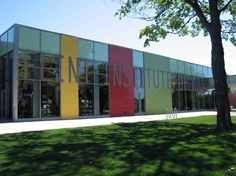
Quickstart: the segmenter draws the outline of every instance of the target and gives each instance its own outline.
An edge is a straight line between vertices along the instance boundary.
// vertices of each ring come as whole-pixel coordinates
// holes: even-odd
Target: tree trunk
[[[220,131],[228,131],[232,130],[232,124],[230,114],[230,109],[228,97],[228,91],[227,76],[225,71],[224,56],[224,51],[222,42],[220,21],[217,22],[219,23],[215,23],[212,27],[210,33],[212,48],[211,55],[212,53],[212,61],[211,59],[212,65],[213,75],[215,87],[216,97],[217,118],[217,129]]]

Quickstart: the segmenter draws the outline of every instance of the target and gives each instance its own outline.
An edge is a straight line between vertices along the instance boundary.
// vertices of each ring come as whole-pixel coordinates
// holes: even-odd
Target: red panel
[[[230,105],[236,107],[236,94],[229,93],[229,99]]]
[[[111,45],[109,45],[109,67],[110,95],[110,115],[112,116],[133,115],[134,113],[134,98],[133,77],[133,69],[132,50],[130,49],[120,47]]]

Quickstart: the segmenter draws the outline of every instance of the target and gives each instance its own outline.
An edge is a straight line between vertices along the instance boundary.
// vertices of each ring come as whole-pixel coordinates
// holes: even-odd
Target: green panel
[[[133,63],[134,67],[138,67],[143,68],[143,52],[138,51],[134,50],[133,51]]]
[[[60,36],[59,34],[43,31],[41,33],[41,51],[45,53],[58,54],[60,54]]]
[[[185,74],[190,75],[191,75],[191,70],[190,63],[185,62]]]
[[[36,51],[40,51],[40,32],[39,30],[27,27],[20,26],[19,31],[19,48],[22,49]]]
[[[94,42],[94,59],[97,61],[101,61],[108,62],[108,46],[109,45],[98,42]]]
[[[0,39],[0,56],[5,55],[3,54],[7,53],[7,32],[3,34]]]
[[[183,61],[178,60],[178,73],[185,74],[185,65]]]
[[[170,86],[170,62],[169,58],[168,58],[161,56],[148,53],[144,53],[144,57],[145,77],[145,104],[146,114],[151,114],[164,113],[166,112],[166,108],[168,108],[172,107],[172,98]],[[159,86],[157,86],[157,83],[159,83]],[[158,75],[157,73],[159,73],[159,77]],[[154,79],[157,78],[159,79]],[[155,82],[153,81],[156,80]]]
[[[88,40],[82,39],[77,39],[79,40],[78,43],[78,52],[79,58],[89,59],[93,60],[93,42]]]
[[[170,59],[170,71],[174,73],[177,73],[178,71],[177,62],[178,61],[174,59]]]
[[[13,50],[14,35],[14,29],[12,26],[12,28],[8,30],[8,49],[6,50],[10,51]]]

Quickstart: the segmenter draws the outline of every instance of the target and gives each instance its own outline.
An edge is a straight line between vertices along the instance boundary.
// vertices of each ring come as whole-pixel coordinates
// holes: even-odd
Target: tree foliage
[[[194,37],[202,34],[205,36],[209,35],[209,31],[211,27],[211,24],[215,22],[213,20],[212,22],[210,6],[211,1],[217,1],[218,8],[221,22],[221,30],[222,38],[226,40],[230,40],[236,47],[236,0],[173,0],[123,0],[120,9],[115,14],[122,18],[130,14],[135,14],[138,18],[142,19],[153,22],[140,31],[140,38],[146,37],[145,46],[152,42],[152,41],[156,42],[160,40],[165,38],[169,34],[176,34],[180,36],[190,35]]]

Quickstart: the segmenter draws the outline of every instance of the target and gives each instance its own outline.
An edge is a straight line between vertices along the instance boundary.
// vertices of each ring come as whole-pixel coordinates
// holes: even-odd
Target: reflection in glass
[[[99,61],[109,62],[108,61],[108,45],[103,43],[95,42],[94,43],[94,60]]]
[[[39,113],[40,105],[40,93],[39,88],[40,90],[39,82],[37,81],[19,81],[18,90],[18,117],[21,118],[38,118],[40,117]]]
[[[40,67],[40,57],[39,53],[34,53],[24,52],[20,52],[19,55],[19,60],[18,62],[19,66],[23,66],[25,64],[29,67]]]
[[[41,84],[41,117],[58,117],[60,113],[60,87],[59,83],[51,82],[44,82],[44,80]]]
[[[19,48],[22,49],[36,51],[40,51],[40,30],[27,27],[21,26],[20,25],[19,32]]]
[[[40,69],[38,68],[29,68],[31,67],[27,68],[26,75],[26,79],[35,79],[40,80]]]
[[[94,115],[94,98],[93,100],[94,87],[93,85],[81,84],[79,88],[79,96],[80,104],[79,102],[80,115],[83,116]]]
[[[145,112],[144,103],[144,88],[143,81],[144,83],[143,78],[144,80],[143,72],[143,68],[141,67],[134,67],[134,99],[135,113],[140,113],[140,114]]]
[[[179,91],[179,103],[180,103],[179,105],[180,107],[179,106],[180,110],[186,110],[186,96],[185,91]]]
[[[179,109],[179,104],[178,91],[176,90],[172,90],[172,106],[173,110],[175,107],[178,111],[180,108]]]
[[[41,51],[45,53],[59,54],[60,52],[60,36],[59,34],[43,31],[41,31]]]
[[[8,52],[12,50],[13,50],[14,35],[14,28],[13,27],[9,30],[8,31]]]
[[[99,107],[100,105],[99,111],[100,115],[110,114],[109,113],[109,87],[107,86],[99,86]]]
[[[3,55],[5,56],[0,57],[0,119],[2,118],[6,119],[7,118],[12,118],[12,91],[11,93],[12,87],[12,66],[13,54],[11,51],[10,53]]]

